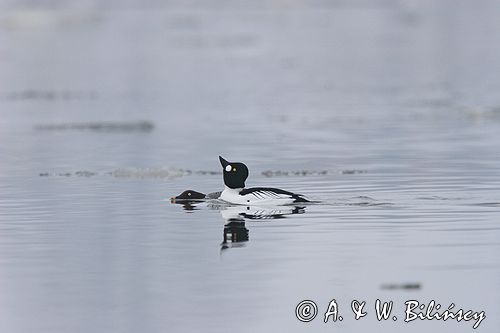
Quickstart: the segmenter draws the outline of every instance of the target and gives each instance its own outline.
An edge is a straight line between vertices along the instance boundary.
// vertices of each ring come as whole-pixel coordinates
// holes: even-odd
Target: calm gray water
[[[498,1],[275,1],[242,2],[82,1],[0,1],[0,332],[330,332],[334,330],[384,332],[471,332],[474,321],[404,321],[405,300],[436,301],[445,309],[453,302],[457,308],[487,313],[477,332],[499,332],[500,310],[500,5]],[[223,189],[218,155],[247,164],[250,170],[249,186],[274,186],[301,193],[322,202],[291,213],[293,208],[241,209],[204,203],[188,207],[170,203],[169,198],[189,188],[207,193]],[[295,318],[295,306],[304,299],[315,300],[320,313],[308,324]],[[374,311],[375,300],[393,301],[397,320],[377,321]],[[323,323],[323,316],[331,299],[337,300],[343,321]],[[356,321],[349,305],[352,300],[366,301],[367,316]],[[232,236],[239,238],[223,244],[224,235]],[[228,225],[228,218],[240,219]]]

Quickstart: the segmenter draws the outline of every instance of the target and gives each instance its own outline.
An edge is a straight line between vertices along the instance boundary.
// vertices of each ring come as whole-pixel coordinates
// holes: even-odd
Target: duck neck
[[[242,188],[238,188],[234,189],[229,187],[226,185],[225,184],[224,192],[229,193],[233,193],[238,194],[244,189]]]

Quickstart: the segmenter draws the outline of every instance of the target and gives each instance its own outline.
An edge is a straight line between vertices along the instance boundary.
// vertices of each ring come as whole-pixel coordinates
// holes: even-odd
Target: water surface
[[[472,332],[472,322],[418,321],[404,324],[404,301],[413,299],[487,312],[478,330],[496,333],[499,322],[500,259],[500,148],[500,81],[499,4],[494,1],[400,1],[312,2],[285,1],[241,3],[127,2],[41,3],[1,1],[0,26],[0,296],[0,332],[113,332],[328,331],[332,330],[402,332]],[[204,202],[185,209],[167,200],[187,188],[207,193],[223,189],[218,156],[246,163],[251,172],[247,185],[278,187],[308,195],[321,203],[303,207],[297,215],[288,211],[246,212]],[[295,306],[303,299],[316,300],[321,314],[309,324],[295,319]],[[394,300],[397,321],[378,322],[372,313],[375,299]],[[337,299],[344,321],[324,324],[321,317],[331,299]],[[352,299],[367,300],[368,317],[355,322],[349,307]],[[240,242],[222,242],[234,232]]]

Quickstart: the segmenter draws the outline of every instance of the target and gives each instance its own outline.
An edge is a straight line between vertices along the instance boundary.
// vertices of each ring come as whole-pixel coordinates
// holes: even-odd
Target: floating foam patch
[[[314,170],[306,170],[288,171],[280,170],[274,171],[270,170],[266,170],[261,173],[263,176],[268,177],[292,176],[314,176],[327,175],[329,172],[326,170],[322,170],[318,171]]]
[[[195,174],[198,175],[220,175],[222,172],[214,171],[207,171],[203,170],[193,171],[188,169],[166,168],[119,168],[112,171],[104,172],[97,172],[85,170],[82,170],[74,172],[43,172],[39,173],[39,177],[83,177],[106,176],[111,176],[117,178],[176,178]]]
[[[292,176],[321,176],[331,174],[331,172],[327,170],[297,170],[293,171],[279,170],[274,171],[272,170],[266,170],[261,173],[263,176],[268,177]],[[343,174],[363,174],[369,172],[365,170],[351,169],[346,170],[341,170],[340,173]]]
[[[465,110],[465,114],[470,118],[474,120],[499,120],[500,118],[500,106],[495,106],[497,107],[493,107],[468,109]]]
[[[0,98],[5,100],[14,101],[38,100],[53,101],[87,100],[93,100],[98,98],[99,94],[94,91],[63,90],[46,90],[30,89],[26,89],[26,90],[3,92],[0,93]]]
[[[344,174],[361,174],[368,173],[368,171],[364,170],[350,169],[346,169],[348,170],[343,170],[339,173]]]
[[[119,178],[175,178],[184,176],[193,173],[189,170],[179,169],[167,168],[169,169],[157,168],[120,168],[108,173],[114,177]]]
[[[84,25],[95,25],[101,21],[101,16],[95,11],[69,10],[41,9],[24,9],[18,10],[3,11],[0,17],[0,27],[11,30],[26,29],[44,29],[65,28]]]
[[[389,290],[420,290],[422,287],[420,283],[413,282],[409,283],[393,283],[383,284],[380,289]]]
[[[80,130],[86,130],[104,132],[151,132],[154,128],[154,123],[147,121],[138,121],[136,122],[93,122],[71,123],[47,124],[40,124],[35,126],[35,130],[48,131]]]

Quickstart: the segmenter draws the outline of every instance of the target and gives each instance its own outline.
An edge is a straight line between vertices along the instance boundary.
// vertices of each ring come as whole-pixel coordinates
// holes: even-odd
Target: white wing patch
[[[239,205],[252,205],[256,204],[263,205],[278,205],[278,206],[291,204],[299,200],[304,200],[301,195],[287,192],[283,193],[279,193],[283,190],[274,191],[272,188],[257,188],[245,190],[225,188],[218,198],[220,200]],[[248,191],[250,193],[244,193]]]
[[[267,199],[288,199],[293,198],[289,195],[285,194],[279,194],[275,192],[271,191],[256,191],[251,193],[255,198],[260,200]]]

